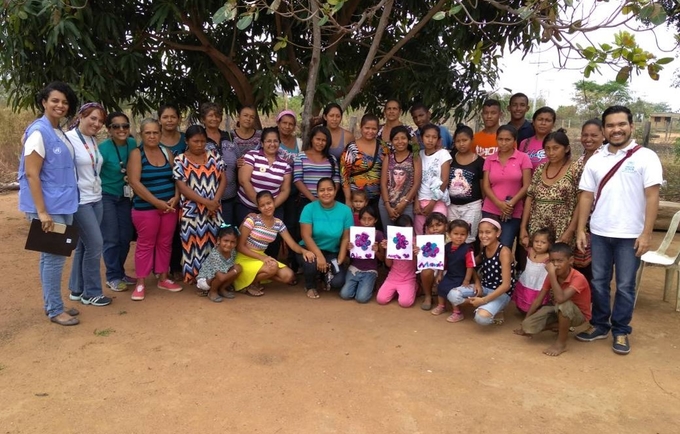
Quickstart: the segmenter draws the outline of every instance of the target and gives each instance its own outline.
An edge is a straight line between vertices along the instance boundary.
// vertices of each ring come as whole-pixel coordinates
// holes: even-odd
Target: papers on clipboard
[[[49,232],[44,232],[41,223],[39,219],[32,219],[28,236],[26,242],[25,249],[30,250],[64,256],[71,256],[72,251],[76,248],[79,238],[78,230],[75,226],[58,223],[54,223],[54,229]]]

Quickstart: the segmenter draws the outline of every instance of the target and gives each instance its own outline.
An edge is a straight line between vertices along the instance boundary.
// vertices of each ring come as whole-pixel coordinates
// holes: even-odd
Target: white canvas
[[[409,227],[387,226],[387,247],[386,258],[397,260],[413,260],[413,228]]]
[[[418,235],[416,238],[416,244],[419,248],[419,252],[417,258],[417,269],[419,270],[427,269],[444,270],[445,251],[445,239],[444,235]]]

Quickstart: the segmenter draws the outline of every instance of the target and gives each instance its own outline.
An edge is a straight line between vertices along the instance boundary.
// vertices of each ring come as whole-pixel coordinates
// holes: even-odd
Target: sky
[[[532,100],[535,95],[541,96],[554,108],[573,104],[574,83],[583,79],[582,70],[586,63],[582,60],[568,60],[567,69],[559,69],[557,50],[554,46],[543,44],[523,59],[521,53],[504,54],[501,64],[503,71],[495,89],[502,93],[508,92],[503,88],[510,88],[512,92],[524,92]],[[651,102],[667,102],[675,112],[680,112],[680,88],[672,88],[673,79],[680,66],[680,59],[672,50],[675,45],[673,28],[668,28],[665,24],[654,29],[654,35],[650,32],[634,32],[636,40],[642,48],[655,54],[659,58],[675,56],[676,60],[664,66],[658,81],[652,80],[645,70],[639,75],[631,74],[632,79],[628,82],[632,96]],[[620,30],[629,30],[622,26],[616,29],[602,28],[588,34],[591,41],[598,43],[613,43],[615,33]],[[587,79],[601,83],[614,80],[617,72],[606,66],[602,66],[599,73],[595,72]],[[611,4],[600,2],[590,19],[592,23],[611,14]],[[585,38],[580,37],[575,40],[583,45],[590,45]],[[588,9],[584,8],[587,15]]]

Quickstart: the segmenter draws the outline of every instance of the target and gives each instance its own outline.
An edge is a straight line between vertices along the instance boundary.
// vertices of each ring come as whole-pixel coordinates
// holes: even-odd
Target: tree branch
[[[341,104],[340,104],[343,110],[347,108],[355,96],[359,93],[367,79],[371,74],[369,75],[370,66],[372,63],[378,50],[383,34],[389,20],[394,0],[387,0],[384,7],[374,38],[361,70],[358,75],[351,88],[347,93]]]

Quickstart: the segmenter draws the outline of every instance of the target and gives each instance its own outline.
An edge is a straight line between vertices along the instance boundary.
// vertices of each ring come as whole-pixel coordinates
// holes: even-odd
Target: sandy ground
[[[680,315],[670,303],[661,300],[663,271],[648,268],[633,322],[632,353],[624,357],[613,354],[610,340],[584,344],[570,339],[568,352],[554,359],[540,353],[555,337],[550,331],[530,340],[512,334],[520,319],[511,307],[505,325],[482,329],[469,319],[454,325],[415,308],[402,309],[394,303],[383,308],[374,302],[364,305],[340,300],[336,293],[323,293],[319,300],[307,300],[301,288],[273,287],[261,299],[241,296],[217,305],[195,296],[193,290],[172,294],[152,288],[143,302],[131,302],[129,292],[113,294],[114,303],[108,307],[79,306],[82,324],[68,328],[49,323],[43,314],[36,253],[23,250],[28,225],[17,210],[17,194],[0,195],[0,262],[4,276],[0,298],[0,433],[455,433],[541,432],[568,433],[677,433],[680,416]]]

